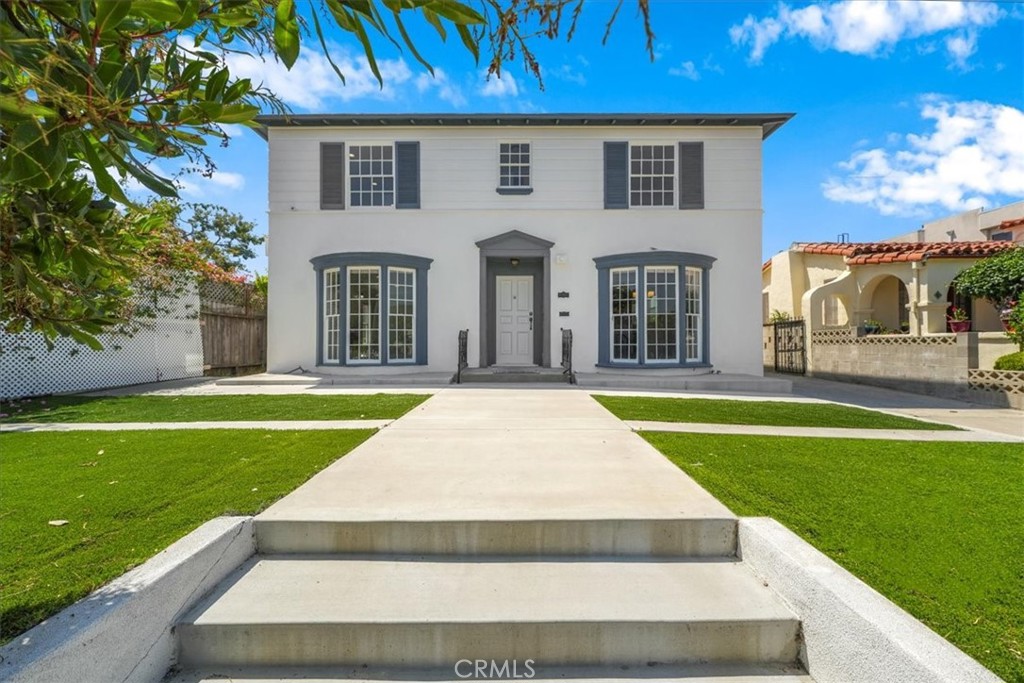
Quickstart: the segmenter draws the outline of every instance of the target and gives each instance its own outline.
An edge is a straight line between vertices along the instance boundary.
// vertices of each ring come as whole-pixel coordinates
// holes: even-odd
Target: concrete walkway
[[[909,429],[866,429],[775,426],[644,421],[624,421],[628,426],[637,431],[651,431],[714,434],[727,434],[829,438],[876,439],[903,441],[944,442],[988,442],[1017,443],[1024,442],[1024,437],[1020,437],[984,431],[917,430]]]

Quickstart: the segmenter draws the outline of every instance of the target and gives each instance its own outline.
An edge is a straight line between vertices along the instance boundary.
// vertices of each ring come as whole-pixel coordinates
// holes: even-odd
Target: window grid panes
[[[636,145],[630,147],[630,207],[655,207],[674,206],[675,178],[674,145]]]
[[[350,203],[352,207],[381,207],[394,205],[394,170],[393,147],[389,145],[368,145],[360,146],[352,145],[349,151],[349,165]]]
[[[685,297],[685,357],[686,361],[698,362],[702,360],[703,330],[702,292],[703,268],[687,267],[685,275],[686,284]]]
[[[348,360],[353,363],[366,362],[380,362],[380,267],[348,267]]]
[[[340,359],[340,270],[336,268],[323,271],[324,319],[324,361],[335,362]]]
[[[637,333],[638,328],[637,289],[637,268],[632,268],[610,269],[611,307],[611,356],[613,360],[637,362],[638,358]]]
[[[645,334],[646,362],[669,362],[678,360],[677,317],[677,267],[658,266],[645,268],[645,291],[646,299]]]
[[[415,270],[402,268],[388,268],[388,361],[414,361],[414,335],[415,319],[414,315],[415,299]]]
[[[499,148],[500,159],[499,164],[499,187],[507,188],[524,187],[530,187],[530,143],[500,143]]]

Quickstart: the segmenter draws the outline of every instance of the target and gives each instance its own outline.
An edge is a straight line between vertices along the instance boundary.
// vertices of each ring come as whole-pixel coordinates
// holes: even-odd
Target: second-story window
[[[500,143],[499,150],[499,188],[503,189],[522,188],[531,188],[531,143]]]
[[[392,145],[352,145],[349,150],[349,173],[350,207],[388,207],[395,205],[395,192],[394,153]]]
[[[675,202],[675,158],[673,145],[630,145],[630,197],[629,206],[634,207],[672,207]]]

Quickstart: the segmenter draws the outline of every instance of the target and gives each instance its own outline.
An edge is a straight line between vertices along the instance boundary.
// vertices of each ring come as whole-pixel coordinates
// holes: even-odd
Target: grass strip
[[[240,395],[196,396],[137,396],[117,397],[55,396],[0,403],[0,419],[9,423],[32,422],[64,422],[73,423],[234,421],[396,419],[424,401],[429,395],[379,393],[362,395]]]
[[[250,515],[258,512],[370,437],[374,430],[286,431],[246,430],[175,430],[156,432],[7,433],[0,436],[0,641],[8,640],[151,557],[208,520],[224,514]],[[67,520],[66,526],[50,526],[54,520]]]
[[[951,430],[960,431],[957,427],[926,422],[864,409],[828,403],[805,403],[774,401],[745,401],[725,399],[674,398],[594,395],[593,398],[622,420],[782,426],[878,429]]]
[[[897,441],[689,434],[645,433],[641,435],[738,515],[773,517],[1007,681],[1024,681],[1024,485],[1024,448],[1019,444],[974,443],[948,444]]]

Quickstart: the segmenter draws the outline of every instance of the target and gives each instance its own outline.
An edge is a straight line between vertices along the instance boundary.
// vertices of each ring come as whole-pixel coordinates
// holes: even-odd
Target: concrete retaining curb
[[[741,518],[738,527],[738,554],[746,564],[784,599],[802,620],[804,647],[802,658],[809,674],[817,681],[843,681],[847,683],[898,681],[902,683],[979,682],[999,682],[999,678],[961,651],[771,518]]]
[[[35,627],[0,649],[0,679],[9,683],[81,683],[119,681],[127,683],[160,681],[174,662],[176,646],[172,628],[182,613],[256,551],[252,517],[222,517],[207,522],[148,561]]]

